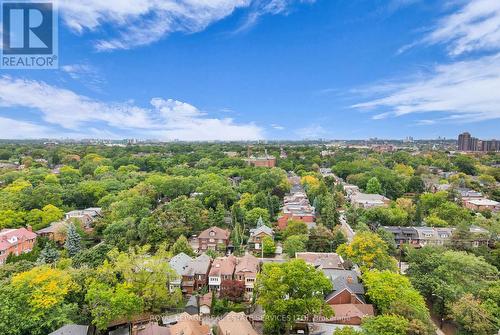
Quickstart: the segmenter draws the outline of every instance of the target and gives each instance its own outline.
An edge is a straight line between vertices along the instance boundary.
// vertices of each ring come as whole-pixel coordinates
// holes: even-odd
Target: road
[[[346,236],[349,242],[351,242],[355,235],[355,232],[350,226],[347,222],[346,218],[344,213],[340,213],[340,221],[342,230]]]

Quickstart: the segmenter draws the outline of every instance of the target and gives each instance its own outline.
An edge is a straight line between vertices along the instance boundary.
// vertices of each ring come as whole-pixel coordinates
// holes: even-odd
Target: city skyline
[[[0,138],[13,139],[54,138],[150,139],[168,141],[350,139],[403,139],[410,136],[417,139],[453,138],[466,131],[486,139],[499,138],[500,98],[496,93],[500,88],[500,3],[492,0],[471,0],[447,5],[423,0],[393,0],[385,2],[336,2],[324,0],[218,0],[209,5],[204,2],[183,2],[175,11],[165,2],[144,1],[144,6],[134,6],[128,1],[111,4],[90,0],[85,8],[68,1],[59,1],[59,70],[0,70]]]

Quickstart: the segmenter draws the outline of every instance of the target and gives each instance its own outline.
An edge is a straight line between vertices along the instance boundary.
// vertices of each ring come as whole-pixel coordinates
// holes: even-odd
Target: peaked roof
[[[229,231],[215,226],[201,232],[198,238],[204,238],[225,239],[229,239],[230,233]]]
[[[343,261],[342,257],[335,253],[327,253],[305,252],[296,253],[296,258],[302,259],[306,262],[318,268],[323,269],[344,269],[343,265],[344,261]]]
[[[261,225],[263,226],[258,226],[258,227],[254,229],[250,229],[250,235],[253,236],[257,235],[261,233],[264,233],[270,236],[274,236],[272,235],[274,234],[272,228],[269,227],[265,225]]]
[[[236,273],[243,272],[257,273],[258,272],[259,260],[254,256],[250,254],[246,254],[246,255],[241,258],[240,258],[235,270]]]
[[[189,262],[189,264],[186,269],[184,275],[188,275],[191,276],[197,274],[205,274],[207,273],[210,266],[210,264],[211,260],[209,256],[204,253],[203,254],[199,256],[193,260]]]
[[[367,304],[339,304],[337,305],[329,305],[334,311],[333,320],[341,320],[345,321],[345,320],[350,318],[357,317],[362,318],[368,316],[374,316],[374,310],[373,305]]]
[[[363,296],[365,292],[364,287],[359,281],[358,276],[355,271],[347,270],[337,270],[333,271],[328,271],[327,274],[333,285],[333,292],[327,296],[326,301],[330,300],[345,290],[347,290],[351,293],[357,295],[360,301],[364,302],[364,298]]]
[[[210,292],[200,297],[200,300],[199,305],[202,306],[206,306],[211,307],[212,305],[212,297],[213,297],[211,292]]]
[[[179,321],[174,325],[170,326],[169,328],[171,335],[210,335],[210,327],[207,325],[200,324],[199,316],[192,316],[186,313],[182,313],[179,317]]]
[[[21,228],[17,229],[4,229],[0,230],[0,250],[6,250],[12,246],[17,244],[23,241],[35,239],[37,236],[35,233],[25,228]],[[14,242],[10,242],[14,237],[17,240]]]
[[[252,326],[243,312],[238,313],[234,312],[229,312],[223,319],[218,322],[218,325],[222,334],[227,335],[259,335],[256,331]]]
[[[51,333],[48,335],[87,335],[89,327],[89,326],[70,324],[72,325],[66,325]]]
[[[236,259],[233,255],[231,255],[227,257],[220,257],[216,258],[212,264],[209,276],[215,276],[213,277],[224,275],[232,275],[234,272],[237,260]]]
[[[58,222],[53,222],[47,227],[36,231],[36,234],[51,233],[55,233],[57,232],[65,226],[69,225],[68,224],[68,222],[64,221],[56,221]]]
[[[193,259],[189,256],[184,253],[180,253],[170,259],[169,264],[176,272],[177,274],[182,275],[184,274],[189,264]]]

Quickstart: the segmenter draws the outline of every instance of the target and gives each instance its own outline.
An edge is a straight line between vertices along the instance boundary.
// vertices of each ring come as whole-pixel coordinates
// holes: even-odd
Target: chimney
[[[348,276],[346,281],[347,281],[348,284],[352,284],[353,282],[353,277],[352,276]]]
[[[32,232],[32,226],[31,225],[27,225],[27,230],[31,232]]]

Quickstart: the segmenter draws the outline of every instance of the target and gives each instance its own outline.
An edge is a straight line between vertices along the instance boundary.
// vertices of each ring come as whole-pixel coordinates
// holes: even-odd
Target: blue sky
[[[402,138],[409,136],[420,138],[453,137],[466,130],[481,138],[500,138],[500,2],[496,0],[444,1],[402,0],[215,0],[59,0],[59,70],[0,70],[0,138],[72,137],[77,138],[131,138],[173,140],[228,140],[325,138],[329,139]]]

